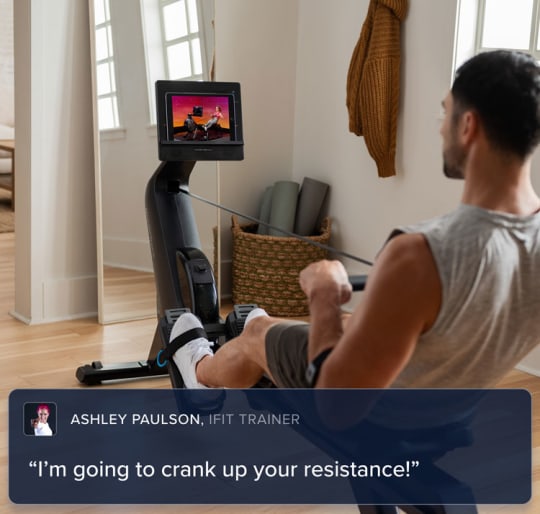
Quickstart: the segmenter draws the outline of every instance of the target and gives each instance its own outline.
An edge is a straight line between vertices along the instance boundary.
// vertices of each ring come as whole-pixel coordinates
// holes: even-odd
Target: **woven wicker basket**
[[[233,256],[232,267],[232,287],[233,303],[237,304],[256,303],[270,314],[277,316],[304,316],[309,313],[306,298],[299,284],[299,272],[310,263],[326,258],[328,254],[326,250],[295,238],[270,236],[256,234],[258,224],[239,225],[237,218],[233,216],[232,223]],[[307,239],[326,245],[330,237],[330,220],[326,217],[322,224],[320,235],[311,236]]]

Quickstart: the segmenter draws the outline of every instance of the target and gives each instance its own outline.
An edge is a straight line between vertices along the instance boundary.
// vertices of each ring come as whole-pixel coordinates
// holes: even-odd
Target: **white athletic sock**
[[[251,320],[257,317],[262,316],[268,316],[268,313],[263,309],[258,307],[249,312],[249,313],[246,318],[244,325],[244,329],[246,327]]]

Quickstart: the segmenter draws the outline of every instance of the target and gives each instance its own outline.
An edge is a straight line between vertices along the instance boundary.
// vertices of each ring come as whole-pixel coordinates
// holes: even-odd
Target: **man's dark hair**
[[[521,52],[499,50],[479,54],[464,63],[457,71],[454,83],[451,90],[456,113],[471,109],[477,112],[482,122],[488,138],[492,145],[504,151],[509,151],[524,159],[531,154],[540,140],[540,69],[534,58]]]

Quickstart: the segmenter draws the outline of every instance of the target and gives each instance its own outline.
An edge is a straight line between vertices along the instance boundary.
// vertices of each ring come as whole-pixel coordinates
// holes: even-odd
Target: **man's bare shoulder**
[[[397,273],[402,272],[409,274],[417,274],[423,277],[431,270],[436,272],[436,268],[432,252],[426,239],[422,233],[402,233],[393,237],[386,244],[379,254],[376,265],[377,267],[389,272]]]
[[[366,291],[376,298],[383,298],[385,302],[394,303],[401,309],[405,308],[405,304],[409,303],[408,308],[413,308],[413,312],[420,314],[423,322],[423,331],[427,330],[434,322],[437,316],[440,306],[442,292],[438,269],[426,238],[420,233],[403,233],[389,240],[378,256],[373,271],[369,276]]]

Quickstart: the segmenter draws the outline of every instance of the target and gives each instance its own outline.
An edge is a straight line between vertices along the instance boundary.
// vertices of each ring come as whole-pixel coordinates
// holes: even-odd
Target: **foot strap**
[[[204,329],[200,327],[196,327],[181,334],[171,341],[167,346],[159,352],[156,358],[156,362],[159,367],[164,367],[176,352],[178,350],[189,342],[199,338],[207,338],[207,335]]]

